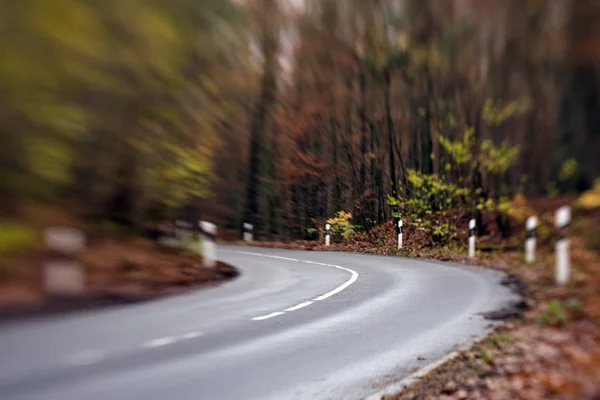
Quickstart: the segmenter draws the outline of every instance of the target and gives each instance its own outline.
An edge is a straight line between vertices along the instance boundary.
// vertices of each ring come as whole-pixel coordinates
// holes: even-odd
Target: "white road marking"
[[[195,332],[190,332],[185,334],[181,336],[181,339],[185,340],[189,339],[193,339],[199,337],[203,335],[203,332],[197,331],[193,331]]]
[[[280,259],[290,261],[298,262],[300,260],[296,259],[290,258],[278,256],[267,256],[267,257],[276,259]]]
[[[79,366],[90,365],[95,363],[101,360],[104,356],[100,351],[94,350],[82,351],[84,352],[77,353],[67,358],[67,363],[71,365]]]
[[[331,265],[323,263],[311,261],[303,261],[304,263],[317,265],[322,266],[331,266]]]
[[[197,338],[203,335],[205,333],[198,331],[193,331],[182,335],[176,336],[172,336],[154,339],[147,342],[142,345],[142,347],[147,348],[154,348],[172,344],[179,342],[183,340],[187,340]]]
[[[337,287],[331,291],[313,299],[313,301],[319,301],[324,300],[342,291],[354,283],[358,278],[359,274],[354,270],[337,265],[321,263],[307,260],[301,260],[279,256],[275,256],[258,253],[242,251],[235,251],[236,253],[252,255],[264,257],[304,263],[325,266],[331,267],[343,270],[351,273],[351,277],[343,284]],[[294,311],[312,304],[312,301],[308,301],[286,309],[282,312],[276,312],[263,316],[252,318],[252,320],[262,320],[281,315],[288,311]]]
[[[303,308],[312,304],[314,303],[311,301],[307,301],[286,309],[284,311],[288,312],[289,311],[294,311]]]
[[[263,256],[267,257],[267,256],[260,253],[251,252],[243,251],[236,251],[237,253],[242,254],[252,255],[259,256]]]
[[[284,314],[284,312],[273,312],[273,313],[262,316],[256,317],[251,319],[257,321],[264,320],[280,315]]]
[[[164,338],[159,338],[151,340],[147,342],[142,345],[144,348],[155,348],[175,343],[178,341],[178,337],[162,337]]]
[[[250,252],[242,251],[237,251],[237,253],[244,254],[259,256],[271,258],[276,259],[282,259],[282,260],[298,262],[300,260],[291,258],[279,256],[267,255],[259,253]]]
[[[351,273],[352,275],[350,279],[343,284],[339,286],[333,290],[314,299],[315,301],[319,301],[324,300],[342,291],[355,282],[358,278],[358,273],[353,270],[339,266],[335,265],[329,265],[331,266]]]

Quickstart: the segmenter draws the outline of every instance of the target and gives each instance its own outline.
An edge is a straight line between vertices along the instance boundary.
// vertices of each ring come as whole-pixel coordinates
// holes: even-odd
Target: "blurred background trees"
[[[0,112],[2,177],[1,182],[2,199],[13,206],[26,199],[40,201],[70,200],[80,202],[91,215],[139,226],[148,215],[167,216],[175,210],[207,196],[211,191],[210,184],[214,181],[213,152],[219,142],[219,123],[232,115],[236,106],[231,93],[233,83],[244,77],[239,72],[248,53],[242,38],[231,24],[241,18],[238,10],[226,1],[177,0],[173,1],[135,0],[131,1],[28,0],[3,3],[0,77],[2,108]]]
[[[343,210],[352,214],[353,223],[366,229],[390,219],[406,199],[422,196],[414,177],[461,190],[453,196],[472,196],[458,205],[474,211],[520,192],[529,196],[552,196],[589,189],[600,170],[599,99],[600,7],[593,1],[507,0],[127,0],[24,0],[2,2],[0,48],[0,192],[4,212],[13,214],[24,201],[78,204],[88,215],[139,227],[151,221],[184,216],[195,220],[201,215],[236,230],[244,220],[255,223],[258,235],[287,239],[304,237],[315,224]]]

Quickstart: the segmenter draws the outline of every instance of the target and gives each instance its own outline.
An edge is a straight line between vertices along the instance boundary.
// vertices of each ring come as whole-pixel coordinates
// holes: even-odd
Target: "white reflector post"
[[[556,260],[555,278],[558,285],[566,285],[570,279],[570,263],[569,246],[570,242],[567,236],[567,228],[571,220],[571,210],[569,206],[564,206],[557,210],[555,217],[555,222],[556,226],[559,230],[560,237],[555,246]]]
[[[469,243],[468,254],[469,258],[474,258],[475,256],[475,236],[476,220],[472,218],[469,222]]]
[[[45,261],[44,270],[44,287],[47,293],[51,295],[62,296],[69,296],[82,294],[85,289],[85,272],[84,267],[77,261],[77,254],[85,248],[85,235],[80,231],[76,229],[59,227],[47,228],[45,234],[45,241],[46,245],[51,252],[50,259]]]
[[[331,226],[328,222],[325,226],[325,246],[328,247],[330,246]]]
[[[202,243],[202,252],[204,260],[204,264],[206,267],[213,268],[216,266],[216,256],[217,258],[215,240],[217,232],[217,228],[215,224],[205,221],[200,221],[199,225],[201,233]]]
[[[243,239],[245,242],[249,242],[253,241],[253,231],[254,227],[252,224],[248,223],[244,223],[243,226]]]
[[[402,249],[403,247],[403,223],[402,219],[399,219],[397,223],[397,235],[398,245],[398,249]]]
[[[526,262],[530,264],[535,262],[536,242],[536,231],[538,224],[538,220],[536,216],[532,216],[527,219],[526,224],[526,230],[525,253],[525,258]]]

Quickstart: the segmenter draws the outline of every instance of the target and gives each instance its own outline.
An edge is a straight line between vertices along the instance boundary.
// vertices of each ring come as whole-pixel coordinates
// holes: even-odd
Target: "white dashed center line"
[[[155,348],[164,346],[176,343],[181,341],[186,340],[197,338],[203,335],[205,333],[198,331],[193,331],[185,334],[154,339],[147,342],[142,345],[143,348]]]
[[[314,301],[322,301],[342,291],[354,283],[358,278],[359,274],[354,270],[336,265],[322,263],[311,261],[301,260],[279,256],[267,255],[259,253],[242,251],[236,251],[236,253],[245,254],[264,257],[289,261],[306,263],[309,264],[331,267],[350,272],[351,276],[345,283],[337,287],[329,292],[315,298],[311,301],[307,301],[291,307],[283,310],[285,311],[276,312],[262,316],[252,318],[252,320],[259,321],[264,320],[284,314],[286,312],[295,311],[313,304]]]
[[[288,312],[289,311],[294,311],[303,308],[312,304],[314,303],[311,301],[306,301],[308,302],[304,302],[292,307],[285,309],[284,311]]]
[[[257,321],[264,320],[280,315],[284,314],[284,312],[273,312],[273,313],[262,316],[256,317],[251,319]]]
[[[292,261],[297,262],[300,260],[296,259],[290,258],[278,256],[270,256],[271,258],[284,260],[288,261]]]
[[[151,340],[143,344],[142,347],[147,348],[156,348],[175,343],[178,341],[176,337],[166,337],[162,338],[159,338]]]
[[[350,269],[342,267],[335,265],[329,265],[329,266],[350,272],[352,275],[350,279],[343,284],[331,291],[314,299],[315,301],[319,301],[324,300],[342,291],[355,282],[358,278],[358,273]]]
[[[194,331],[196,332],[191,332],[183,335],[181,338],[184,339],[193,339],[199,337],[203,335],[203,333],[198,331]]]

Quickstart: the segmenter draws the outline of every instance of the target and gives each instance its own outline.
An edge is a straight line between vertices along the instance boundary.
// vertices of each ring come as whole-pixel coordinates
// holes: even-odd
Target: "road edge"
[[[489,328],[480,336],[470,341],[470,342],[447,354],[441,358],[428,364],[406,377],[387,385],[386,387],[374,393],[363,398],[363,400],[381,400],[386,396],[394,395],[409,387],[428,375],[435,370],[450,361],[454,359],[464,352],[469,350],[474,346],[485,340],[496,331],[496,330],[504,325],[504,323],[498,323],[493,328]]]

